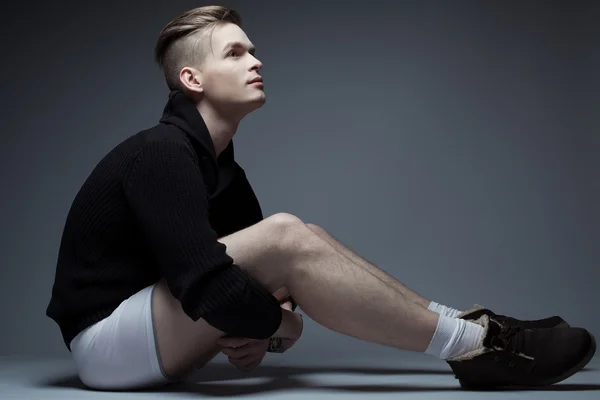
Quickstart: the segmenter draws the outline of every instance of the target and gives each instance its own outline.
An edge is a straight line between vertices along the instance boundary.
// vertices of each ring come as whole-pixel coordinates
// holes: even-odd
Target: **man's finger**
[[[252,370],[257,367],[261,363],[262,359],[256,359],[247,364],[243,365],[242,366],[242,371],[247,372],[251,371]]]
[[[277,300],[281,302],[283,300],[289,297],[290,297],[290,293],[288,289],[285,286],[280,288],[274,293],[273,292],[273,296],[277,298]]]
[[[247,356],[237,359],[229,357],[229,362],[235,366],[242,371],[247,372],[257,367],[262,361],[263,357],[258,358],[251,356]]]
[[[281,304],[281,307],[290,311],[292,311],[292,302],[288,300]]]
[[[224,347],[231,347],[235,348],[240,347],[246,345],[252,341],[252,339],[246,338],[245,338],[224,337],[217,340],[217,344]]]
[[[221,350],[223,354],[224,354],[231,358],[236,359],[241,359],[250,355],[251,355],[248,348],[241,348],[237,349],[228,347],[226,347]]]
[[[238,370],[245,372],[248,372],[250,369],[245,365],[239,363],[238,360],[232,360],[230,357],[230,363],[235,366]]]

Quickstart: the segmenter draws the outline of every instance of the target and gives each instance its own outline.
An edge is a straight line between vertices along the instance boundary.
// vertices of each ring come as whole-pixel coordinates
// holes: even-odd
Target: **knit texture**
[[[101,160],[77,193],[67,216],[59,251],[54,285],[47,315],[59,324],[66,346],[82,330],[111,314],[120,303],[138,291],[164,277],[174,297],[180,300],[184,312],[194,321],[201,318],[231,336],[261,339],[271,337],[281,324],[281,308],[276,298],[235,263],[217,239],[258,222],[262,219],[260,207],[242,169],[234,162],[232,143],[218,160],[208,142],[208,133],[193,105],[173,92],[160,124],[124,140]]]

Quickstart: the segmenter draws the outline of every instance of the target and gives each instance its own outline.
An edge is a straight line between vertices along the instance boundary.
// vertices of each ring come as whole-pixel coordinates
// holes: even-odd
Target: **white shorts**
[[[143,289],[121,303],[111,315],[82,331],[71,342],[71,351],[74,358],[78,374],[82,382],[90,388],[100,390],[123,390],[136,389],[173,382],[165,376],[158,354],[153,320],[152,305],[152,295],[155,285]]]

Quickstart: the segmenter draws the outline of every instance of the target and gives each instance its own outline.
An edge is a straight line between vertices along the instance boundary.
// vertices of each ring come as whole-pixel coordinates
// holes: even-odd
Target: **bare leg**
[[[239,266],[246,270],[272,293],[283,286],[287,287],[306,315],[327,328],[356,338],[396,348],[422,352],[426,350],[436,329],[439,316],[411,301],[405,295],[391,287],[335,250],[297,218],[288,214],[276,214],[257,224],[218,240],[227,246],[227,252]],[[199,360],[210,359],[216,352],[215,341],[226,334],[200,320],[194,323],[184,314],[178,301],[172,298],[164,285],[159,285],[155,293],[154,308],[159,351],[166,373],[170,376],[178,376],[198,364]]]
[[[368,271],[404,295],[409,300],[425,308],[429,307],[431,301],[412,290],[390,275],[382,269],[375,266],[363,258],[341,243],[325,230],[317,225],[308,223],[307,226],[344,256],[352,260],[357,265]]]
[[[155,338],[157,345],[160,359],[166,374],[171,378],[180,378],[194,368],[200,368],[214,358],[221,351],[221,347],[216,344],[217,340],[225,335],[223,332],[211,326],[205,320],[199,319],[196,323],[185,314],[178,300],[173,297],[164,280],[160,280],[157,284],[153,293],[152,304],[154,324],[156,334]]]

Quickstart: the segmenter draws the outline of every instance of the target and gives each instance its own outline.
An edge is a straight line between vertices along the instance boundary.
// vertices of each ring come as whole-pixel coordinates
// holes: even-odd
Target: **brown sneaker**
[[[511,317],[496,314],[490,310],[476,304],[472,309],[465,311],[456,317],[467,320],[478,320],[482,315],[486,315],[491,318],[499,322],[503,325],[516,326],[525,329],[538,329],[561,328],[567,328],[571,326],[562,318],[558,316],[554,316],[542,319],[534,320],[521,320]]]
[[[595,354],[596,345],[594,337],[585,329],[572,327],[566,328],[533,330],[502,324],[484,314],[477,320],[471,322],[484,326],[484,336],[483,347],[457,357],[446,360],[463,388],[486,390],[492,389],[547,386],[565,380],[585,367]]]

